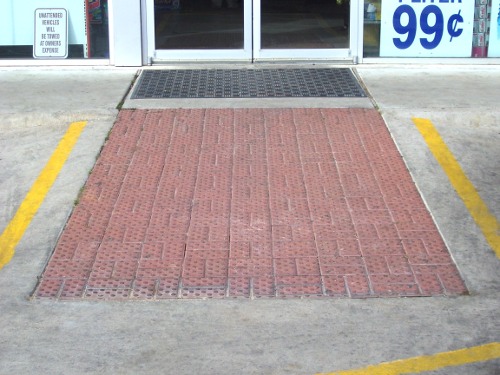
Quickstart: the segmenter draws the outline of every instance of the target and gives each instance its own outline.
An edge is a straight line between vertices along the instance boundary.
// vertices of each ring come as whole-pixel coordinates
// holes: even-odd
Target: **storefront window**
[[[448,57],[470,57],[479,58],[500,56],[500,0],[477,0],[473,1],[459,0],[420,1],[416,0],[364,0],[364,57],[406,57],[410,58],[427,57],[443,58]]]
[[[0,22],[2,29],[0,36],[0,59],[66,59],[109,58],[109,44],[107,0],[46,0],[42,1],[32,0],[1,0],[2,8],[0,15]]]
[[[381,0],[371,1],[365,0],[364,7],[364,57],[378,57],[380,54],[380,37],[381,15]]]

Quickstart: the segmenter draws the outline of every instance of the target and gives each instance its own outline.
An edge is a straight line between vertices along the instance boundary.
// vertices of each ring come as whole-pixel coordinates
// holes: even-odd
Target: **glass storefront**
[[[500,13],[500,0],[482,0],[468,1],[464,0],[430,1],[401,0],[397,1],[383,0],[364,0],[364,16],[363,57],[409,58],[475,58],[500,57],[500,35],[499,31]]]
[[[108,4],[106,0],[46,0],[42,2],[35,0],[0,0],[1,7],[0,18],[1,29],[0,38],[0,59],[66,59],[109,58]]]
[[[0,63],[9,64],[9,60],[59,60],[100,59],[119,66],[129,66],[168,61],[225,61],[292,60],[361,61],[365,58],[391,60],[430,58],[500,58],[500,0],[234,0],[0,0],[1,7],[0,18]]]

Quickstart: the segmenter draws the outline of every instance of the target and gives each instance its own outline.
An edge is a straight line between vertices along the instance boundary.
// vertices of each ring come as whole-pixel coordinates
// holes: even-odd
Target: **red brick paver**
[[[123,110],[120,115],[35,292],[35,297],[110,299],[217,298],[232,297],[329,297],[416,296],[466,293],[466,288],[379,114],[373,109],[178,109],[174,110]]]

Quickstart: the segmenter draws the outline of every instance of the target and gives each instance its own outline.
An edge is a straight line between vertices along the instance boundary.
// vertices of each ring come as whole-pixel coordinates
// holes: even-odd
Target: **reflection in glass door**
[[[357,10],[356,6],[351,5],[349,0],[145,0],[147,5],[148,33],[148,54],[154,61],[167,60],[262,60],[283,59],[287,60],[302,59],[349,59],[354,39],[351,25],[351,8]]]

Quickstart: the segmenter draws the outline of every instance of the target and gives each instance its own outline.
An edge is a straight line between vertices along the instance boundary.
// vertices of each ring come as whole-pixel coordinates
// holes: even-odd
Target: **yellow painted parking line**
[[[319,375],[397,375],[413,373],[420,373],[429,371],[433,371],[445,368],[498,359],[500,358],[500,341],[479,346],[431,355],[416,357],[373,365],[358,369],[353,370],[341,371],[325,374],[316,374]]]
[[[413,121],[422,135],[434,156],[443,169],[455,189],[478,226],[498,258],[500,258],[500,226],[498,221],[494,215],[490,212],[487,206],[481,198],[474,186],[467,177],[459,164],[430,120],[418,118],[413,118]]]
[[[46,195],[50,189],[87,123],[85,120],[81,122],[75,122],[71,124],[47,163],[32,186],[13,218],[0,236],[0,270],[10,261],[14,254],[16,247],[40,206],[44,200]]]

